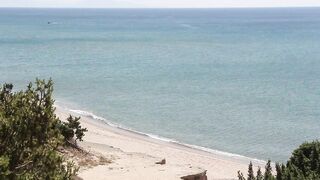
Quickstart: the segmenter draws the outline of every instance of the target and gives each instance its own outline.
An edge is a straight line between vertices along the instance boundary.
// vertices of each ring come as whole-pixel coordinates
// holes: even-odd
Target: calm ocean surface
[[[68,108],[91,112],[112,122],[139,131],[177,140],[186,143],[260,159],[271,159],[275,161],[283,161],[288,158],[292,150],[304,141],[319,138],[320,132],[320,8],[303,8],[299,9],[239,9],[167,10],[153,9],[147,10],[95,9],[0,9],[0,83],[10,82],[15,84],[17,88],[22,88],[37,77],[44,78],[52,77],[55,83],[55,96],[57,103]]]

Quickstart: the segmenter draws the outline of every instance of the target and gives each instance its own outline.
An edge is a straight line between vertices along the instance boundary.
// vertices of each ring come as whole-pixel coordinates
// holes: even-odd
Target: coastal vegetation
[[[0,89],[0,179],[71,179],[76,175],[78,168],[73,162],[67,161],[59,151],[62,147],[76,146],[75,142],[82,139],[87,130],[80,125],[79,118],[70,116],[64,123],[56,116],[55,112],[54,101],[52,97],[53,89],[53,84],[52,80],[46,81],[37,79],[35,83],[30,83],[25,90],[14,92],[12,84],[4,84]]]
[[[238,170],[238,176],[239,180],[298,180],[315,180],[320,179],[320,141],[315,141],[311,142],[307,142],[302,144],[297,149],[293,151],[292,155],[288,161],[284,164],[276,163],[275,166],[276,173],[273,172],[270,160],[266,163],[264,175],[261,171],[259,166],[257,173],[255,174],[252,167],[252,163],[249,164],[247,178],[245,178],[243,174]]]
[[[30,83],[25,90],[14,92],[12,84],[4,84],[0,89],[0,179],[71,179],[76,176],[78,168],[74,163],[67,160],[61,152],[61,148],[77,148],[77,142],[82,141],[87,129],[81,126],[79,117],[69,116],[65,121],[61,121],[55,114],[54,100],[52,96],[53,90],[53,84],[52,80],[46,81],[37,79],[35,83]],[[270,160],[266,163],[264,172],[259,167],[255,173],[252,162],[249,165],[246,178],[242,172],[238,171],[238,176],[239,180],[307,180],[320,179],[320,142],[318,141],[304,143],[294,150],[289,160],[285,164],[277,163],[273,166]]]

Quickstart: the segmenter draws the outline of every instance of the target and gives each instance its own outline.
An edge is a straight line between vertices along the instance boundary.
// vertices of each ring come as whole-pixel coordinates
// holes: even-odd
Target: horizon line
[[[0,6],[0,8],[4,8],[11,9],[9,8],[26,9],[259,9],[286,8],[320,8],[320,4],[319,6],[253,6],[233,7],[188,7],[70,7],[45,7],[46,6],[40,7],[36,6],[32,7],[27,7],[15,6],[17,7],[11,6]]]

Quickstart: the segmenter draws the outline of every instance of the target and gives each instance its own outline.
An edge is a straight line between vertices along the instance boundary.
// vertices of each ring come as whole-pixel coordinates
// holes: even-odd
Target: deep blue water
[[[320,124],[320,8],[296,8],[288,9],[277,9],[166,9],[0,9],[0,83],[9,82],[16,84],[17,89],[25,87],[29,81],[33,81],[36,77],[53,79],[55,83],[55,97],[59,103],[70,108],[88,111],[121,125],[140,131],[174,139],[182,142],[256,158],[283,161],[287,159],[293,149],[303,142],[319,138]]]

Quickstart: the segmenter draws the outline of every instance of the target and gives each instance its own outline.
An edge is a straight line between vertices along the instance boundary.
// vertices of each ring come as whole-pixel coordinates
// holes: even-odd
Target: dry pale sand
[[[240,170],[247,175],[247,166],[251,159],[247,158],[234,156],[234,157],[221,154],[208,152],[173,143],[153,139],[144,135],[113,127],[92,118],[82,116],[81,120],[82,126],[88,129],[83,142],[79,143],[83,148],[92,153],[102,155],[112,160],[112,164],[100,165],[88,168],[80,168],[79,177],[86,179],[103,180],[101,179],[112,180],[178,180],[182,176],[197,173],[207,169],[208,179],[237,179],[237,171]],[[65,119],[70,114],[80,116],[58,107],[56,113],[61,119]],[[166,164],[162,165],[154,164],[156,162],[166,158]],[[252,160],[256,166],[264,166],[262,161]]]

